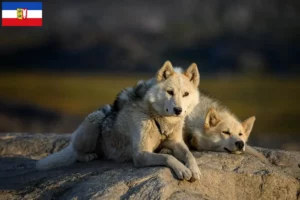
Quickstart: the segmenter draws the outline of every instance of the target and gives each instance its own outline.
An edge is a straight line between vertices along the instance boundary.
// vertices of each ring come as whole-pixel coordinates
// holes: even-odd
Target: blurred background
[[[49,133],[70,133],[79,125],[86,115],[104,104],[112,103],[116,95],[121,89],[134,84],[139,80],[152,77],[165,60],[170,60],[174,65],[186,67],[193,62],[197,62],[201,75],[200,88],[205,90],[225,104],[242,120],[254,115],[257,119],[250,140],[250,144],[263,147],[300,150],[300,108],[299,104],[300,96],[300,3],[296,0],[201,0],[153,1],[137,0],[126,1],[92,0],[81,1],[77,0],[53,0],[49,2],[43,2],[43,27],[0,27],[0,132]]]

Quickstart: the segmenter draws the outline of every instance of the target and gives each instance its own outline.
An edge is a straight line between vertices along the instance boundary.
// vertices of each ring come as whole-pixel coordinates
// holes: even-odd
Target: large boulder
[[[271,164],[264,164],[256,158],[250,155],[234,155],[225,153],[207,152],[193,152],[202,173],[201,179],[195,182],[179,181],[168,167],[158,167],[136,168],[130,163],[117,163],[109,161],[99,160],[88,163],[77,163],[71,166],[47,171],[38,171],[34,169],[36,160],[59,150],[68,144],[70,135],[42,134],[29,135],[19,134],[6,134],[0,136],[0,199],[139,199],[224,199],[228,200],[253,199],[300,199],[300,152],[291,152],[258,148],[269,160]]]

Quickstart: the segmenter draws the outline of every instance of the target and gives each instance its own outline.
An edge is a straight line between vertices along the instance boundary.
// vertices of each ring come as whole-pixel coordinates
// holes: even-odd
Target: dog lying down
[[[120,93],[108,111],[104,109],[98,110],[86,117],[84,121],[73,133],[70,144],[65,148],[60,151],[39,160],[36,164],[37,169],[42,170],[60,167],[70,165],[78,161],[87,162],[99,157],[103,157],[117,162],[132,161],[136,167],[157,166],[166,166],[172,169],[179,179],[191,180],[196,180],[200,179],[200,171],[196,161],[183,139],[183,128],[185,117],[190,114],[199,101],[199,93],[198,89],[200,77],[197,66],[194,62],[184,71],[175,70],[170,62],[166,61],[163,66],[159,69],[151,84],[138,86],[131,90],[126,90],[130,96],[123,92]],[[159,146],[167,148],[172,150],[173,155],[162,154],[154,152]],[[144,91],[144,93],[139,93],[139,90]]]
[[[246,153],[255,156],[265,163],[269,163],[265,156],[246,143],[252,130],[255,121],[255,117],[250,117],[242,122],[227,108],[204,92],[200,91],[200,99],[198,103],[191,113],[186,117],[183,132],[185,142],[191,150],[204,151],[202,150],[224,152],[236,154]],[[145,92],[150,88],[153,83],[153,79],[146,81],[139,81],[135,87],[125,89],[118,95],[122,97],[119,101],[119,107],[121,108],[127,100],[138,96],[143,97]],[[162,148],[160,153],[172,154],[171,149]],[[161,126],[162,133],[168,132],[168,127]],[[106,105],[106,109],[109,109],[109,105]]]
[[[179,179],[196,180],[200,178],[200,172],[196,160],[188,149],[219,151],[238,154],[244,152],[254,155],[263,161],[268,162],[265,157],[246,143],[253,128],[255,117],[251,117],[242,122],[216,100],[198,91],[200,77],[197,66],[193,64],[184,72],[179,68],[174,68],[168,60],[158,72],[155,78],[145,81],[140,81],[136,86],[125,89],[119,93],[114,103],[106,106],[90,114],[72,135],[70,144],[64,149],[38,161],[36,165],[37,169],[42,170],[71,165],[77,161],[86,162],[102,157],[119,162],[132,160],[136,167],[157,166],[167,166],[171,168]],[[167,156],[166,152],[173,154]]]

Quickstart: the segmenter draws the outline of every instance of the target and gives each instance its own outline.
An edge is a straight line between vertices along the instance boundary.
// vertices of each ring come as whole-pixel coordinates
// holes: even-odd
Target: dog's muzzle
[[[235,142],[235,144],[238,150],[242,150],[244,147],[244,142],[242,141],[239,141]]]
[[[180,115],[182,112],[182,108],[180,107],[176,107],[173,109],[175,114],[178,115]]]

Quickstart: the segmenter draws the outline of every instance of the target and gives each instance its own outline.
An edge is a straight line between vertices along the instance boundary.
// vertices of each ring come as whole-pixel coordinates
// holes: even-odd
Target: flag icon
[[[2,26],[42,26],[42,2],[2,2]]]

